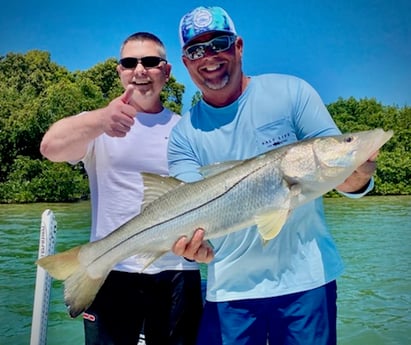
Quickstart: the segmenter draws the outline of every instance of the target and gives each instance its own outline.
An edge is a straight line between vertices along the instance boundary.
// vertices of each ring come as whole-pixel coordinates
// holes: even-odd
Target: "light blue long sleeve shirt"
[[[173,129],[169,143],[169,162],[170,174],[186,182],[192,182],[202,178],[198,170],[199,167],[222,161],[245,159],[265,152],[269,150],[307,138],[341,134],[316,91],[306,82],[293,76],[273,74],[252,77],[244,93],[232,104],[219,108],[212,107],[202,100],[191,109]],[[264,245],[254,226],[211,241],[215,252],[215,258],[208,266],[207,301],[221,301],[278,296],[307,290],[318,287],[337,278],[343,271],[343,263],[325,221],[322,197],[295,209],[278,236]]]

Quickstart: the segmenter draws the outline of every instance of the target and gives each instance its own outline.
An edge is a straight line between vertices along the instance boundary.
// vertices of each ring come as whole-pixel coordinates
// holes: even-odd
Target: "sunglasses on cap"
[[[214,38],[207,42],[198,43],[188,46],[184,50],[184,54],[188,59],[193,60],[199,59],[204,57],[206,53],[206,49],[209,48],[213,53],[217,53],[225,51],[231,48],[232,44],[236,41],[236,35],[224,35],[220,36]]]
[[[139,63],[146,69],[158,67],[162,61],[166,62],[168,61],[160,57],[154,56],[146,56],[141,58],[130,57],[126,57],[119,60],[120,65],[124,68],[127,69],[132,69],[136,68]]]

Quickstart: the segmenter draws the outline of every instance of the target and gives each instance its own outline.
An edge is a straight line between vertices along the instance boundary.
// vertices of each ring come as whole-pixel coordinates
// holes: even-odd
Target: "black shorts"
[[[199,270],[185,271],[166,271],[156,274],[146,274],[112,271],[99,291],[93,303],[83,315],[85,331],[85,345],[137,345],[140,333],[144,332],[146,345],[194,345],[202,311],[201,279]]]

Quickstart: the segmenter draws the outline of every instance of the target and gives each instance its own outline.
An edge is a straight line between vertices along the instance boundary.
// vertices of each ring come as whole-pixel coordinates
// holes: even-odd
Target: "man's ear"
[[[240,53],[242,56],[244,41],[243,43],[243,39],[241,37],[237,37],[236,40],[235,44],[236,48]]]
[[[119,76],[120,76],[121,72],[121,67],[119,64],[116,66],[116,70]]]
[[[188,63],[192,60],[188,59],[185,55],[182,55],[182,60],[186,68],[188,68]]]
[[[165,66],[164,71],[163,69],[166,78],[168,82],[169,77],[170,78],[172,66],[170,63],[167,63]]]

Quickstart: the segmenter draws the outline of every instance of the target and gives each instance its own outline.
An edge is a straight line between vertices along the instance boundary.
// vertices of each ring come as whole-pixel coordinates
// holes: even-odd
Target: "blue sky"
[[[7,1],[7,6],[3,4],[0,14],[0,56],[9,52],[24,53],[35,48],[50,52],[52,61],[73,71],[87,69],[111,57],[118,58],[119,47],[124,38],[137,31],[151,31],[164,41],[168,51],[168,58],[173,67],[172,73],[186,88],[183,110],[187,110],[196,89],[181,61],[181,51],[178,39],[178,24],[182,15],[199,5],[217,5],[226,9],[235,23],[238,34],[244,38],[244,72],[249,75],[274,72],[292,74],[305,79],[317,89],[326,104],[336,101],[339,97],[374,98],[386,105],[411,106],[411,0],[296,0],[284,1],[270,0],[238,1],[232,0],[210,1],[206,0],[106,1],[71,0],[60,2],[45,0]]]

